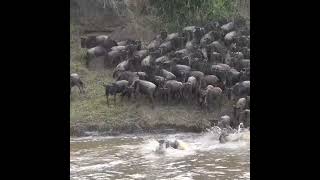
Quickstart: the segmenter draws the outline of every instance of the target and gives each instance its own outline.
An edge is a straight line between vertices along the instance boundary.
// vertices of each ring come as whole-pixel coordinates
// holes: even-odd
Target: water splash
[[[71,144],[71,158],[70,167],[71,179],[76,179],[81,176],[81,179],[91,178],[98,179],[154,179],[194,179],[204,174],[203,178],[230,178],[235,179],[241,176],[248,180],[250,173],[248,167],[248,144],[250,137],[246,139],[242,137],[240,141],[230,142],[221,145],[218,140],[219,128],[214,128],[213,132],[208,132],[201,134],[190,133],[170,134],[131,136],[127,135],[109,138],[99,137],[90,137],[92,141],[88,142],[89,138],[83,138],[78,141],[74,140]],[[162,139],[173,140],[177,139],[188,144],[188,148],[185,150],[174,149],[170,148],[166,149],[166,153],[162,155],[155,153],[156,148],[159,146],[158,139]],[[243,136],[251,133],[241,127],[240,131],[235,132],[234,135]]]

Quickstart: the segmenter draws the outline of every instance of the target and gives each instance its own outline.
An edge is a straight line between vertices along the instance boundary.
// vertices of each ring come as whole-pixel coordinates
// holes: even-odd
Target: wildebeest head
[[[164,30],[162,30],[160,34],[161,39],[164,40],[167,38],[167,32]]]
[[[135,45],[131,44],[130,43],[127,47],[126,51],[129,56],[132,56],[135,50]]]
[[[194,36],[195,40],[198,40],[196,41],[200,40],[201,36],[201,31],[200,27],[195,27],[194,32]]]
[[[142,44],[143,43],[139,40],[135,41],[135,50],[137,51],[141,50]]]
[[[157,141],[159,142],[157,143],[161,144],[165,143],[165,140],[162,139]]]
[[[226,136],[227,138],[228,134],[226,131],[222,131],[222,132],[219,138],[220,143],[223,143],[227,142]]]

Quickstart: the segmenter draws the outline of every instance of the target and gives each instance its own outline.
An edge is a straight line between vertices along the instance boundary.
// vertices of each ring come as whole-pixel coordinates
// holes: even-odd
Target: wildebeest
[[[91,48],[87,50],[87,54],[86,55],[88,60],[92,59],[92,58],[101,56],[105,56],[107,52],[105,48],[101,46],[97,46],[92,48]]]
[[[204,73],[200,71],[191,71],[190,74],[190,76],[192,76],[196,78],[196,80],[200,82],[200,80],[204,77]]]
[[[182,99],[182,90],[183,86],[182,82],[181,82],[174,80],[168,80],[167,82],[166,80],[164,87],[169,89],[169,98],[171,99],[175,99],[173,98],[178,97],[178,101]]]
[[[147,81],[137,79],[139,80],[134,81],[130,87],[131,89],[132,87],[132,91],[134,94],[135,100],[138,93],[139,94],[143,94],[147,96],[149,98],[152,105],[152,108],[154,108],[154,94],[156,89],[156,85],[154,83]]]
[[[114,70],[113,73],[112,77],[115,78],[117,78],[121,72],[128,71],[129,69],[129,61],[127,60],[125,61],[124,61],[118,64]]]
[[[220,129],[225,128],[231,128],[230,123],[231,125],[231,120],[230,116],[226,115],[222,116],[221,115],[219,122],[218,123],[218,127],[222,128]]]
[[[250,81],[241,81],[243,82],[239,82],[235,84],[235,85],[230,88],[228,88],[228,96],[229,100],[237,99],[243,97],[250,96]]]
[[[70,93],[71,95],[71,91],[72,87],[77,86],[79,89],[80,93],[84,93],[84,84],[82,80],[81,80],[79,75],[75,73],[72,73],[70,76]]]
[[[105,67],[107,67],[107,65],[116,65],[123,61],[124,58],[125,60],[126,52],[125,50],[112,50],[108,52],[105,59]]]
[[[199,102],[205,106],[208,111],[211,111],[211,108],[218,108],[219,112],[221,110],[222,100],[222,92],[221,88],[212,86],[213,85],[208,85],[206,89],[206,90],[201,92],[201,101]]]
[[[113,46],[117,46],[117,43],[112,39],[108,36],[104,35],[100,35],[96,37],[96,40],[97,44],[103,47],[107,50],[113,47]]]
[[[167,69],[162,69],[161,68],[160,73],[159,75],[163,77],[167,80],[175,80],[176,78],[176,76],[172,73],[171,72],[166,70]]]
[[[135,80],[139,79],[139,74],[138,76],[137,72],[125,71],[121,72],[120,71],[118,78],[117,76],[116,81],[123,80],[127,80],[129,83],[129,87]]]
[[[221,26],[221,29],[226,32],[229,32],[234,29],[234,22],[230,22]]]
[[[239,123],[243,123],[244,127],[246,128],[250,127],[250,109],[246,109],[242,111],[241,111],[239,115]]]
[[[121,102],[124,95],[127,95],[129,99],[130,97],[130,93],[128,87],[129,82],[126,80],[119,80],[121,81],[117,81],[110,84],[103,84],[103,85],[105,88],[105,94],[107,99],[107,103],[109,106],[109,95],[113,95],[114,97],[114,104],[116,104],[116,95],[119,93],[121,93]]]
[[[191,68],[189,66],[185,65],[176,64],[173,62],[171,62],[170,65],[170,71],[183,82],[186,82],[186,80],[189,75],[191,71]]]
[[[153,75],[155,72],[155,67],[156,67],[155,63],[155,59],[160,56],[160,51],[156,50],[157,51],[150,52],[150,54],[144,58],[141,62],[141,69],[142,71],[147,73],[149,75]]]
[[[154,97],[162,97],[159,99],[167,100],[175,98],[179,103],[181,98],[190,102],[194,101],[198,102],[208,110],[213,107],[221,108],[222,95],[228,94],[229,99],[236,100],[240,98],[245,98],[249,103],[250,89],[250,35],[246,28],[240,26],[236,20],[230,22],[224,20],[210,22],[204,27],[190,26],[185,28],[181,31],[169,34],[165,31],[161,31],[152,41],[141,49],[141,42],[128,39],[124,41],[115,42],[108,36],[95,36],[86,40],[81,42],[83,47],[93,45],[93,49],[88,50],[88,56],[97,58],[90,61],[90,65],[99,65],[103,60],[117,64],[113,74],[114,80],[128,80],[127,92],[132,92],[136,95],[139,93],[146,94],[154,106]],[[238,122],[244,115],[245,109],[251,109],[247,104],[239,110],[237,116]],[[100,60],[96,57],[105,58]],[[231,102],[236,106],[236,102]]]
[[[200,84],[201,88],[205,88],[209,85],[216,86],[218,86],[219,82],[220,81],[218,77],[214,75],[208,75],[204,76],[201,80],[200,78]]]

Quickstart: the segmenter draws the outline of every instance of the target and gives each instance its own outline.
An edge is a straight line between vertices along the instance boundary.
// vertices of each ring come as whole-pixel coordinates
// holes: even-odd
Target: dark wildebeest
[[[242,97],[250,96],[250,81],[242,81],[237,83],[233,86],[231,88],[227,88],[228,99],[230,100],[234,100]]]
[[[80,78],[78,74],[74,73],[73,72],[70,76],[70,93],[71,95],[71,91],[72,87],[77,86],[79,89],[80,93],[84,93],[84,84],[82,80]]]
[[[107,99],[107,103],[109,107],[109,95],[113,95],[114,97],[114,104],[116,104],[116,95],[119,93],[121,93],[121,102],[122,100],[124,95],[127,95],[129,100],[130,96],[130,93],[128,88],[128,84],[129,84],[127,80],[121,80],[110,84],[103,84],[103,85],[105,88],[105,94]]]

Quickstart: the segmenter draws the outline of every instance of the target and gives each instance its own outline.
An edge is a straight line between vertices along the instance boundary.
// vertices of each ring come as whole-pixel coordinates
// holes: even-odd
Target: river
[[[179,180],[196,179],[233,179],[250,179],[250,131],[237,133],[235,136],[240,137],[236,141],[223,144],[219,143],[217,135],[209,132],[200,134],[192,133],[162,134],[125,135],[117,136],[95,136],[76,138],[70,138],[70,179],[79,179],[83,180],[90,179],[124,179],[148,179],[153,180],[160,179],[174,179]],[[177,139],[181,140],[187,144],[186,150],[173,149],[169,148],[165,154],[158,154],[154,152],[158,145],[156,139],[167,139],[172,140]]]

